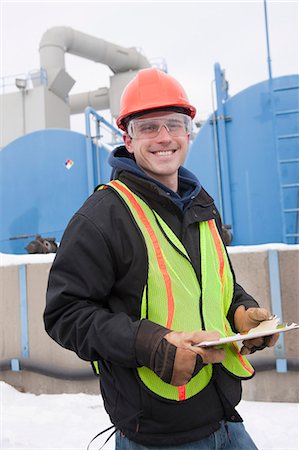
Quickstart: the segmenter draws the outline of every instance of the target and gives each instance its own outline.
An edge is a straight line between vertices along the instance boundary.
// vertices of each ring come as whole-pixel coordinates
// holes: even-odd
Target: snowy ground
[[[52,254],[54,253],[46,254],[12,254],[0,253],[0,266],[7,266],[25,264],[29,264],[52,263],[56,254]],[[283,251],[298,250],[299,248],[299,244],[294,244],[270,243],[268,244],[251,245],[239,246],[231,246],[227,247],[228,252],[229,254],[238,253],[259,252],[271,250]]]
[[[25,449],[38,450],[85,450],[89,442],[99,431],[108,427],[110,423],[104,410],[100,396],[81,394],[43,395],[25,394],[19,392],[4,382],[0,382],[0,446],[2,450],[11,449],[20,450]],[[245,421],[245,426],[255,441],[260,450],[285,450],[298,449],[298,404],[286,403],[271,403],[242,401],[238,408]],[[99,449],[105,438],[98,438],[91,446],[91,450]],[[114,442],[113,438],[105,445],[105,450],[114,450]]]

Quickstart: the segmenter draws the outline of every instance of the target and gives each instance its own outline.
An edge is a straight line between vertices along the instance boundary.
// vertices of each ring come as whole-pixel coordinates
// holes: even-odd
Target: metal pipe
[[[21,336],[22,356],[25,358],[29,358],[29,337],[28,316],[28,312],[27,289],[27,267],[24,263],[19,266],[19,279],[20,301],[20,322]]]
[[[86,154],[87,168],[88,190],[88,194],[91,195],[94,190],[95,186],[95,180],[94,165],[97,161],[94,161],[92,139],[90,121],[90,115],[94,116],[97,121],[102,123],[112,131],[116,136],[122,137],[122,133],[111,124],[103,117],[98,114],[90,107],[85,108],[85,115],[86,137]],[[97,179],[97,184],[99,184],[100,179]]]
[[[274,356],[273,358],[258,359],[254,361],[255,360],[250,360],[250,361],[254,368],[257,372],[270,371],[277,371],[277,360]],[[290,358],[286,359],[288,370],[289,371],[293,371],[298,372],[299,370],[299,363],[298,358]],[[284,372],[282,373],[286,373],[288,372]]]
[[[25,100],[25,89],[21,89],[22,101],[22,115],[23,121],[22,119],[23,125],[23,135],[27,134],[26,133],[26,117]]]
[[[283,323],[282,301],[281,292],[279,263],[278,254],[278,250],[269,250],[268,253],[269,280],[270,286],[270,291],[272,311],[276,313]],[[276,362],[276,366],[277,372],[282,373],[288,370],[286,358],[285,359],[284,333],[280,333],[278,341],[275,347]]]
[[[213,116],[212,122],[213,128],[213,134],[215,150],[216,158],[216,163],[217,183],[218,187],[219,205],[219,209],[221,217],[222,221],[224,216],[223,205],[223,197],[221,181],[220,161],[219,152],[219,147],[217,131],[217,121],[215,104],[214,97],[214,91],[213,87],[214,87],[215,80],[214,79],[211,83],[212,104]]]
[[[282,178],[280,166],[279,148],[278,141],[282,137],[278,136],[277,127],[277,121],[276,108],[274,96],[274,92],[285,89],[283,88],[274,88],[274,83],[272,77],[272,72],[270,52],[269,36],[268,23],[267,8],[267,4],[266,0],[264,0],[264,5],[265,27],[266,33],[267,53],[267,57],[269,77],[268,83],[269,85],[269,93],[271,105],[272,120],[273,132],[273,144],[276,151],[277,171],[278,178],[280,186],[280,193],[279,198],[281,214],[281,218],[283,234],[282,239],[283,243],[288,243],[287,240],[286,222],[284,212],[283,213],[284,207],[283,208],[284,203],[282,185]]]
[[[21,358],[23,359],[8,359],[0,361],[0,371],[11,371],[18,372],[23,370],[35,373],[54,378],[68,380],[79,380],[94,379],[95,377],[92,367],[85,369],[70,369],[58,367],[55,367],[40,363],[28,360]]]
[[[55,69],[55,76],[57,73],[57,69],[65,69],[65,59],[64,57],[66,52],[75,55],[97,62],[107,65],[111,69],[113,73],[118,73],[147,68],[151,66],[147,58],[134,48],[125,48],[95,37],[91,36],[68,27],[59,26],[61,27],[54,27],[46,31],[42,37],[39,48],[40,54],[40,61],[41,67],[47,70],[49,79],[48,82],[51,83],[51,77],[54,76],[53,69]]]
[[[91,137],[91,133],[89,121],[89,115],[93,115],[95,118],[106,126],[116,135],[122,138],[123,134],[103,117],[101,116],[95,111],[90,107],[85,108],[85,120],[86,126],[87,136]]]
[[[225,107],[223,92],[223,73],[218,62],[214,65],[217,106],[217,127],[218,137],[219,155],[220,171],[223,206],[223,215],[222,219],[225,224],[231,225],[233,231],[233,215],[232,210],[231,187],[230,179],[229,160],[229,156],[226,139]]]
[[[267,8],[267,4],[266,0],[264,0],[264,8],[265,26],[266,34],[267,52],[267,59],[268,67],[269,79],[272,80],[272,69],[271,64],[270,49],[269,38],[268,21]]]
[[[69,96],[69,100],[70,112],[72,114],[79,114],[84,112],[87,105],[91,107],[96,110],[102,110],[109,109],[110,104],[109,99],[109,89],[105,87],[96,90],[83,93],[76,94]]]
[[[81,380],[94,379],[95,377],[92,367],[84,369],[71,369],[59,367],[55,367],[40,363],[24,359],[7,359],[0,361],[0,371],[15,371],[13,372],[26,371],[36,373],[53,378],[73,381],[74,380]],[[276,369],[276,358],[267,358],[265,359],[259,359],[251,362],[257,372],[271,371]],[[299,363],[298,358],[290,358],[286,361],[288,362],[289,371],[299,372]]]
[[[122,133],[110,123],[105,119],[101,116],[89,106],[85,110],[85,118],[86,140],[86,156],[87,172],[88,194],[90,195],[94,192],[95,185],[100,183],[99,172],[95,175],[94,167],[99,168],[96,159],[98,157],[94,158],[94,153],[93,149],[91,131],[90,120],[90,116],[93,116],[97,122],[97,136],[99,133],[99,128],[98,123],[103,123],[113,133],[117,136],[122,137]]]

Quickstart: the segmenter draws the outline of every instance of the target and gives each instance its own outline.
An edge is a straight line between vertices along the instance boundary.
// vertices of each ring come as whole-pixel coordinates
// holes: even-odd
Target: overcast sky
[[[156,57],[165,58],[169,73],[178,79],[184,86],[192,103],[197,107],[199,116],[204,116],[212,111],[211,96],[211,82],[214,78],[213,67],[215,62],[219,62],[226,71],[226,76],[230,85],[230,96],[247,87],[268,78],[268,73],[263,0],[251,1],[189,1],[113,2],[75,2],[57,1],[20,2],[0,0],[1,6],[1,58],[0,77],[27,72],[39,68],[39,43],[45,31],[54,26],[67,26],[125,47],[138,47],[149,60]],[[298,73],[298,1],[267,1],[271,55],[273,76]],[[66,55],[66,69],[77,82],[70,93],[83,92],[105,86],[109,87],[109,76],[113,74],[106,66],[71,55]]]

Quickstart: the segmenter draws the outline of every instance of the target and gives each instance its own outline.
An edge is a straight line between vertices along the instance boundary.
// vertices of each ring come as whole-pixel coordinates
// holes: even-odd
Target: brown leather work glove
[[[259,325],[260,322],[270,319],[271,315],[267,309],[263,308],[249,308],[245,311],[245,307],[242,305],[236,309],[234,316],[235,327],[237,331],[241,333],[246,332],[255,327]],[[246,355],[253,353],[258,350],[262,350],[267,347],[271,347],[275,345],[279,337],[278,333],[270,336],[256,338],[243,341],[243,346],[241,349],[241,354]]]
[[[219,363],[225,359],[225,353],[224,349],[216,349],[212,347],[206,348],[202,348],[192,345],[208,340],[218,340],[221,335],[217,332],[200,331],[194,332],[177,332],[173,331],[164,336],[164,340],[176,347],[175,356],[170,384],[177,386],[180,386],[185,384],[202,368],[204,364],[213,363]]]

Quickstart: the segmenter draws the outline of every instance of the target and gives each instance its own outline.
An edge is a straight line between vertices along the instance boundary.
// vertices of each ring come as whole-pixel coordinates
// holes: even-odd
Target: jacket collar
[[[139,178],[139,182],[135,180],[137,184],[144,186],[160,195],[165,196],[165,195],[183,211],[190,203],[197,196],[201,189],[200,183],[195,175],[182,166],[179,169],[179,193],[173,191],[158,181],[150,177],[137,165],[133,156],[127,151],[125,146],[119,146],[111,154],[109,158],[109,163],[112,167],[111,179],[116,179],[121,177],[123,172],[129,173]]]
[[[160,202],[169,202],[175,205],[179,209],[180,209],[173,201],[170,195],[156,183],[149,180],[144,179],[131,172],[122,171],[119,176],[119,180],[123,182],[138,195],[142,198],[146,200],[150,197],[150,198]],[[204,188],[201,188],[197,195],[191,200],[189,206],[193,208],[198,207],[202,208],[215,207],[213,198],[206,192]]]

